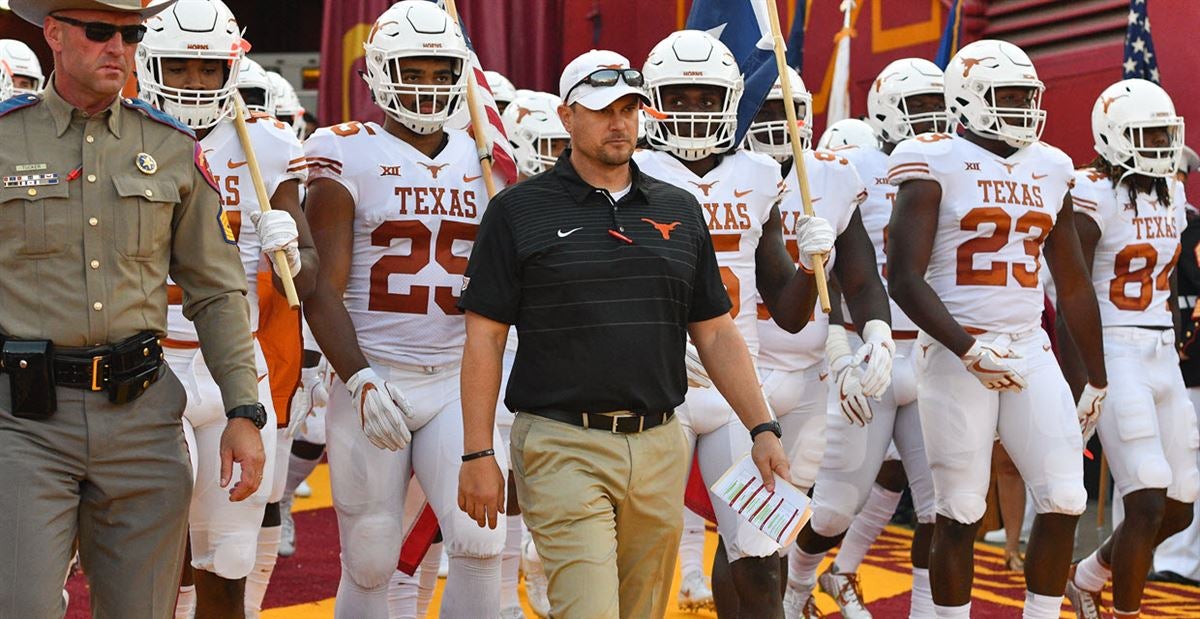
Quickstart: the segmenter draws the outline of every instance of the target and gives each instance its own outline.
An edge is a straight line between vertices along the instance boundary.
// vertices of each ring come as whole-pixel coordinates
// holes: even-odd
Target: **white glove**
[[[965,367],[972,374],[989,390],[1019,392],[1027,386],[1027,382],[1011,364],[1011,360],[1019,358],[1010,348],[981,343],[976,341],[962,359]]]
[[[687,386],[694,388],[707,388],[712,386],[711,381],[701,361],[697,350],[690,340],[686,342],[685,351],[685,365],[687,376]]]
[[[840,325],[830,325],[827,337],[826,352],[830,368],[830,373],[837,390],[840,410],[853,425],[864,426],[873,419],[873,413],[870,406],[868,397],[863,393],[862,384],[863,371],[854,362],[845,328]]]
[[[298,233],[296,222],[288,212],[280,210],[273,210],[265,212],[258,211],[251,213],[251,219],[255,227],[263,251],[270,259],[278,275],[281,267],[275,264],[277,251],[281,250],[285,253],[288,266],[293,276],[299,273],[301,266],[300,252],[298,246]]]
[[[891,384],[893,360],[895,348],[889,324],[881,320],[871,320],[864,325],[863,334],[864,344],[857,350],[851,363],[856,366],[866,363],[861,380],[863,394],[878,400]]]
[[[832,250],[836,237],[834,230],[827,220],[815,216],[811,217],[801,216],[795,225],[800,265],[808,272],[813,272],[813,256],[826,255]]]
[[[405,448],[411,440],[411,434],[407,426],[407,420],[413,416],[412,406],[398,387],[381,379],[369,366],[360,370],[345,383],[359,412],[363,430],[370,442],[378,448],[396,451]]]
[[[1077,414],[1083,436],[1085,446],[1095,432],[1102,408],[1102,403],[1107,394],[1107,387],[1098,388],[1088,383],[1083,391],[1077,404]]]
[[[328,402],[328,391],[325,383],[327,376],[328,363],[323,357],[317,366],[302,369],[300,382],[293,396],[288,426],[285,431],[285,437],[289,439],[304,431],[306,419],[319,408],[326,406]]]

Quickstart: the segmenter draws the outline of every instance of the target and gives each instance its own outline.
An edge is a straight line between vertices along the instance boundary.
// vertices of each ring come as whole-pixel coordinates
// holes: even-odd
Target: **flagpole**
[[[234,92],[234,121],[235,129],[245,155],[253,187],[255,191],[261,212],[267,212],[272,210],[270,198],[266,190],[261,171],[248,131],[246,119],[248,115],[247,109],[239,92]],[[285,294],[289,307],[294,310],[299,309],[300,304],[290,268],[285,252],[281,249],[274,252],[273,261],[283,286]]]
[[[463,70],[468,73],[467,92],[467,103],[472,130],[478,153],[489,199],[495,196],[496,192],[495,182],[493,177],[491,152],[487,143],[486,130],[486,122],[477,106],[475,72],[469,59],[464,64]],[[454,0],[445,0],[445,8],[452,21],[461,27],[462,23],[459,18]]]
[[[803,211],[808,218],[814,216],[809,183],[804,161],[792,91],[786,71],[787,66],[784,53],[785,45],[781,30],[776,0],[766,0],[772,32],[774,53],[783,93],[784,107],[787,119],[787,127],[793,155],[793,171],[797,178],[802,200]],[[830,313],[831,307],[825,268],[824,256],[816,255],[812,257],[813,265],[813,273],[817,288],[821,309],[826,314]]]

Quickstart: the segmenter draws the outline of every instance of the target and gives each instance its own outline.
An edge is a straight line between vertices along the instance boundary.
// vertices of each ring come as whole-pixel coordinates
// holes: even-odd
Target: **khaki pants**
[[[77,536],[81,561],[89,579],[93,617],[108,619],[158,619],[172,617],[181,569],[192,480],[181,422],[186,393],[172,372],[165,369],[162,377],[134,402],[118,407],[108,402],[106,393],[58,388],[58,410],[47,420],[18,419],[11,414],[8,375],[0,376],[0,526],[0,618],[57,619],[66,613],[61,591]]]
[[[683,494],[690,463],[685,439],[677,420],[638,434],[618,434],[575,426],[524,413],[517,415],[511,434],[511,458],[521,509],[548,572],[551,616],[557,619],[602,619],[663,617],[666,611],[682,527]]]

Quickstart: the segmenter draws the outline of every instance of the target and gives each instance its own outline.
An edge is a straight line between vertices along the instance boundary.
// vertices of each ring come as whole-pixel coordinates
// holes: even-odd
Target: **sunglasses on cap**
[[[95,42],[106,42],[119,32],[124,44],[136,44],[142,41],[147,30],[145,26],[140,24],[136,25],[120,26],[104,22],[86,22],[67,17],[56,15],[51,15],[52,19],[71,25],[83,28],[86,38]]]
[[[593,72],[574,85],[566,94],[567,99],[573,90],[581,85],[586,84],[595,87],[610,87],[615,85],[619,79],[624,81],[628,85],[637,88],[643,87],[644,80],[642,72],[636,69],[614,69],[604,68]]]

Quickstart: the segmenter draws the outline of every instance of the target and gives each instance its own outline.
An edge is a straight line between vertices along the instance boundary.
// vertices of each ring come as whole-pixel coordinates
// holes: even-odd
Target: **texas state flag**
[[[707,31],[727,46],[736,58],[745,83],[743,94],[738,107],[738,126],[735,143],[740,144],[751,123],[778,77],[778,69],[775,63],[768,9],[764,0],[695,0],[686,23],[686,28]]]

